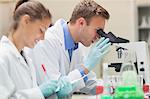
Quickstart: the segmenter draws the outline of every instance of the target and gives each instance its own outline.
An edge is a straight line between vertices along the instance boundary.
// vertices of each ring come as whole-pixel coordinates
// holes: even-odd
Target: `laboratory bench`
[[[73,95],[72,99],[97,99],[96,96],[93,96],[80,94],[79,95],[75,94],[76,95]]]

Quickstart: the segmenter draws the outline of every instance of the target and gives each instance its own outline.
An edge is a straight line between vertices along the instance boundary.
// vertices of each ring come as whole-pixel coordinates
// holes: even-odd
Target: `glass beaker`
[[[127,50],[125,50],[123,54],[123,61],[121,69],[122,81],[123,85],[138,85],[139,87],[138,77],[136,68],[134,64],[135,60],[136,62],[135,52],[129,49]]]
[[[129,49],[130,50],[124,50],[123,53],[123,60],[120,72],[121,72],[121,73],[125,71],[130,71],[128,70],[133,71],[137,72],[134,64],[134,61],[136,61],[135,52]]]

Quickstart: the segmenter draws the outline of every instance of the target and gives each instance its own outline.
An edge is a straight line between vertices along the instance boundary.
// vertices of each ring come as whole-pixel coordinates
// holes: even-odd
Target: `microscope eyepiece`
[[[110,42],[113,43],[128,43],[130,41],[128,40],[123,38],[117,37],[111,32],[106,33],[102,30],[104,29],[97,29],[97,34],[101,37],[109,38]]]

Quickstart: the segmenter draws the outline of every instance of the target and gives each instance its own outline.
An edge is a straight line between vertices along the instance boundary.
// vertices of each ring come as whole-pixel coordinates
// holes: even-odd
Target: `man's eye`
[[[97,30],[103,30],[103,29],[98,27],[98,28],[95,29]]]
[[[45,33],[45,29],[40,28],[40,32],[43,33]]]
[[[40,32],[43,33],[43,32],[40,28]]]

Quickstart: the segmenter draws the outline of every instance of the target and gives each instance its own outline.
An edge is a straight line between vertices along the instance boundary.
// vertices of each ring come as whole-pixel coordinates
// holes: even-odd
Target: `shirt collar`
[[[65,44],[65,48],[66,50],[71,49],[75,50],[76,49],[78,48],[78,43],[75,43],[72,37],[70,32],[69,31],[67,23],[63,23],[62,27],[63,25],[64,36]]]

